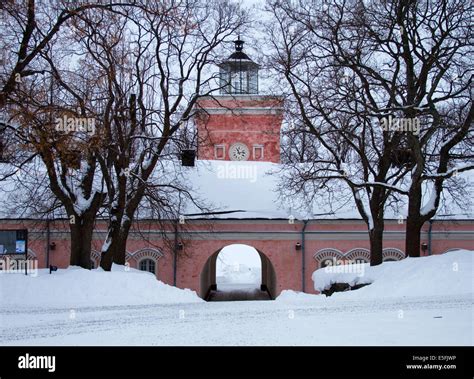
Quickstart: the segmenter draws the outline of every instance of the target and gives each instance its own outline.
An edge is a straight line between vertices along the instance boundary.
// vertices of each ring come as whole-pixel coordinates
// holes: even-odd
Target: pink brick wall
[[[282,121],[282,113],[271,108],[281,107],[281,100],[262,96],[254,100],[222,100],[218,103],[212,100],[201,100],[198,106],[209,110],[210,114],[205,113],[196,118],[199,142],[198,151],[198,158],[205,160],[215,160],[214,145],[225,145],[225,160],[230,160],[229,149],[232,144],[238,142],[246,144],[250,151],[249,161],[257,160],[276,163],[280,162],[280,129]],[[247,107],[247,113],[237,115],[232,113],[222,114],[214,114],[208,109],[217,108],[224,110],[228,108],[235,110],[242,106]],[[264,151],[262,159],[253,159],[253,145],[263,145]],[[258,108],[252,113],[251,108]],[[262,115],[262,108],[266,109]]]
[[[180,251],[177,263],[177,286],[183,288],[191,288],[199,293],[201,272],[210,256],[225,246],[236,243],[249,245],[257,249],[269,259],[276,273],[276,294],[285,289],[302,290],[302,251],[295,248],[295,244],[301,241],[301,223],[290,224],[284,221],[259,220],[233,221],[221,220],[212,224],[212,234],[209,223],[189,222],[188,229],[203,231],[204,239],[183,239],[184,249]],[[322,249],[333,248],[345,253],[354,248],[370,249],[365,224],[357,220],[312,221],[307,227],[305,257],[306,266],[305,275],[306,292],[315,293],[311,277],[312,272],[318,268],[318,262],[313,256]],[[474,220],[461,222],[436,222],[433,227],[432,254],[439,254],[453,248],[473,249],[474,233]],[[157,261],[157,278],[168,284],[173,284],[173,251],[164,243],[159,234],[151,233],[152,239],[148,241],[144,239],[142,234],[132,232],[127,245],[130,266],[136,268],[139,260],[133,255],[145,248],[159,250],[161,256]],[[0,229],[20,229],[27,228],[29,232],[29,248],[36,256],[40,267],[46,267],[46,222],[26,222],[0,220]],[[55,222],[51,224],[51,242],[55,242],[56,249],[50,252],[50,263],[65,269],[69,263],[69,237],[67,223]],[[405,251],[403,234],[387,234],[384,243],[384,248],[394,248]],[[98,222],[93,247],[99,252],[105,234],[106,224]],[[404,226],[396,222],[388,221],[386,231],[404,231]],[[147,230],[158,231],[156,224],[143,222],[140,227],[141,231]],[[244,234],[237,234],[230,239],[222,239],[222,232],[228,233],[237,232]],[[261,232],[263,237],[248,232]],[[424,232],[428,231],[428,225],[424,226]],[[421,242],[428,242],[426,237]]]

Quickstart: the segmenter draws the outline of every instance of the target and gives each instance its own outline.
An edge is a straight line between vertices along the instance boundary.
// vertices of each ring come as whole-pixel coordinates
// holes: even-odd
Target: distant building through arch
[[[217,260],[219,255],[225,247],[224,245],[223,247],[216,251],[208,258],[203,267],[200,276],[200,296],[204,299],[208,299],[212,291],[216,291],[218,289],[217,282]],[[254,248],[260,257],[261,265],[261,271],[260,290],[268,293],[268,296],[272,299],[274,299],[276,294],[276,280],[277,280],[275,271],[271,261],[266,255],[257,249]],[[254,246],[246,245],[252,247]]]

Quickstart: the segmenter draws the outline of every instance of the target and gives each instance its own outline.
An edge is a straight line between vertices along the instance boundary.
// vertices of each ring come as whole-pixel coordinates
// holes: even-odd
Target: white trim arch
[[[96,250],[92,249],[90,258],[91,260],[94,264],[94,268],[98,268],[100,266],[101,256],[101,252]],[[127,251],[126,254],[126,262],[133,258],[131,253]]]
[[[314,259],[318,262],[318,266],[321,267],[322,262],[323,262],[327,259],[336,260],[340,259],[344,257],[344,255],[340,250],[333,248],[325,248],[316,252],[313,256]]]
[[[164,254],[159,250],[155,248],[144,248],[131,253],[131,257],[136,261],[136,267],[139,271],[142,262],[147,260],[151,260],[154,264],[153,268],[155,277],[158,273],[158,261]]]
[[[366,264],[370,262],[370,252],[368,249],[362,248],[355,248],[350,250],[345,254],[344,258],[347,260],[353,261],[360,260],[364,260]]]
[[[139,250],[138,250],[130,254],[130,257],[134,259],[138,265],[141,260],[148,258],[149,259],[155,260],[157,262],[159,258],[163,257],[164,254],[159,250],[154,248],[144,248]]]
[[[396,261],[397,261],[401,260],[405,258],[405,253],[399,249],[395,248],[385,248],[382,253],[383,255],[383,261],[391,260]]]

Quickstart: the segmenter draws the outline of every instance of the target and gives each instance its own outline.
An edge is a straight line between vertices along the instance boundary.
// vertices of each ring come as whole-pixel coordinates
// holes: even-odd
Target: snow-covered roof
[[[195,167],[186,168],[185,174],[191,183],[195,191],[200,197],[205,199],[211,204],[211,208],[217,212],[230,212],[213,215],[213,217],[226,218],[288,218],[292,211],[287,206],[279,204],[277,190],[278,176],[270,174],[276,171],[278,165],[265,162],[239,162],[217,161],[206,161],[198,160]],[[187,213],[199,212],[196,208],[187,208]]]
[[[186,174],[193,186],[195,191],[202,197],[208,199],[219,212],[228,212],[211,216],[216,218],[237,219],[286,219],[291,216],[297,219],[362,219],[356,208],[351,196],[333,196],[330,202],[326,196],[317,197],[312,204],[301,204],[301,200],[295,199],[282,198],[277,190],[280,180],[282,165],[267,162],[197,161],[195,167],[187,168]],[[453,202],[446,207],[441,207],[435,219],[474,219],[474,212],[471,206],[460,207]],[[396,211],[390,208],[386,208],[386,219],[398,219],[400,215],[406,215],[406,207],[402,207]],[[466,180],[474,184],[474,174],[462,173]],[[449,195],[445,194],[445,203],[449,203]],[[196,210],[188,209],[189,214]]]
[[[213,214],[203,215],[201,210],[192,204],[186,204],[182,212],[189,218],[250,219],[287,219],[292,216],[296,219],[362,219],[351,196],[333,193],[331,199],[323,193],[315,197],[311,204],[302,204],[302,200],[291,197],[281,197],[278,188],[281,178],[282,165],[268,162],[238,162],[197,160],[195,167],[182,167],[178,161],[169,162],[164,170],[160,171],[160,175],[166,179],[168,170],[179,170],[184,183],[189,186],[193,195],[202,200]],[[13,197],[18,204],[22,189],[16,188],[13,182],[0,182],[0,218],[36,218],[34,212],[28,212],[28,204],[23,207],[11,206]],[[444,206],[440,207],[435,219],[474,219],[474,209],[466,200],[465,206],[460,206],[455,202],[450,200],[449,194],[444,194]],[[387,206],[386,213],[386,219],[397,219],[406,215],[406,204],[395,210]],[[474,172],[459,174],[472,185],[474,181]],[[40,172],[40,168],[36,166],[35,173],[44,178],[42,182],[48,184],[44,172]],[[38,190],[38,196],[47,197],[47,189]],[[145,212],[140,212],[139,218],[148,218]],[[31,187],[22,191],[31,191]]]

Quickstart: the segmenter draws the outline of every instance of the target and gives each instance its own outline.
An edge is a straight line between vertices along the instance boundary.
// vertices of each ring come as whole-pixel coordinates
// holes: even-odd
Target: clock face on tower
[[[248,160],[250,153],[248,148],[245,144],[241,143],[236,143],[232,145],[231,146],[229,150],[229,156],[231,160],[238,161],[243,161]]]

